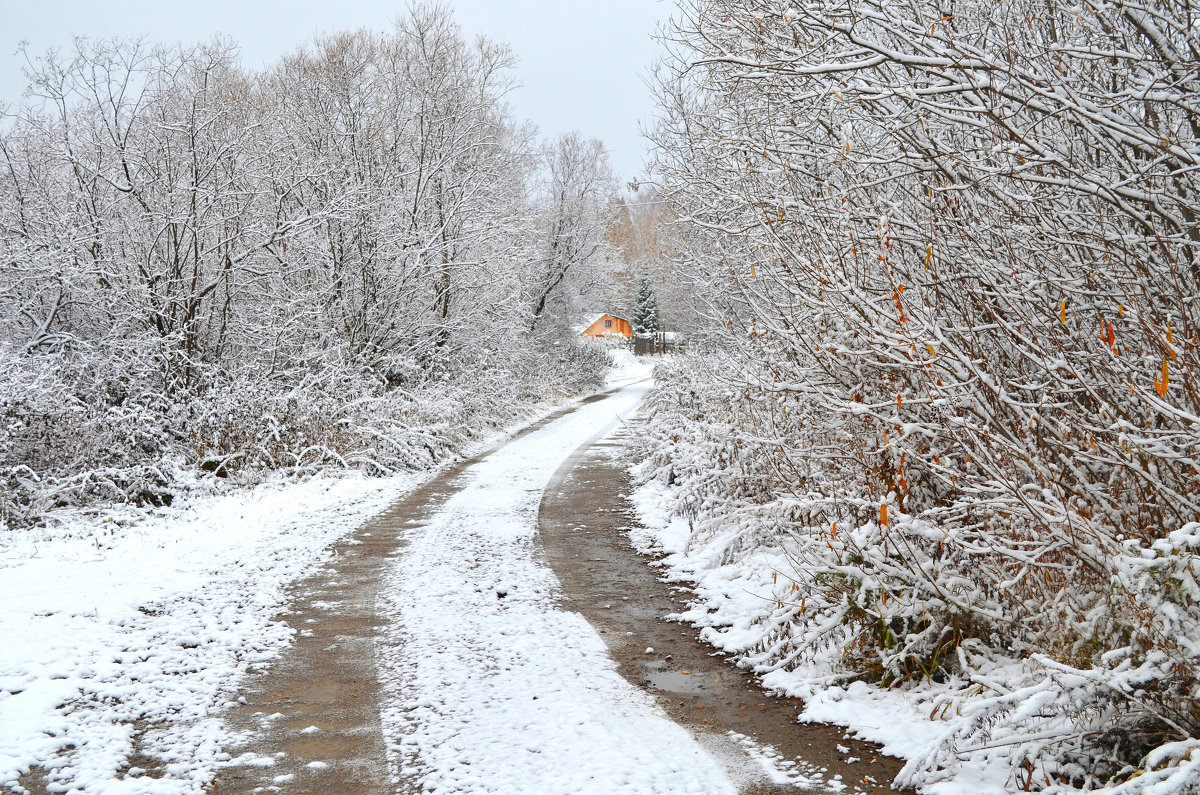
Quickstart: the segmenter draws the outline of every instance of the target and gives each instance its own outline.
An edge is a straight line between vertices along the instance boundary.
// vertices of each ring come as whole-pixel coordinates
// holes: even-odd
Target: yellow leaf
[[[931,356],[936,356],[936,351],[933,345],[927,342],[925,346],[927,350]]]
[[[882,504],[880,507],[880,524],[884,526],[888,525],[888,513],[886,504]]]
[[[1064,298],[1061,303],[1059,317],[1061,324],[1065,325],[1066,321],[1066,310],[1067,302]]]
[[[1168,359],[1164,357],[1160,378],[1156,378],[1154,384],[1157,392],[1160,398],[1165,398],[1169,385],[1169,370]]]

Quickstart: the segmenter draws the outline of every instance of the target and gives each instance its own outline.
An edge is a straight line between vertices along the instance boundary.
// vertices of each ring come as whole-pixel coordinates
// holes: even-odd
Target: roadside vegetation
[[[674,218],[676,259],[708,314],[708,351],[660,370],[641,477],[672,484],[675,510],[693,523],[692,547],[720,561],[788,558],[740,654],[760,671],[814,664],[829,677],[938,694],[927,713],[947,726],[941,743],[907,766],[898,783],[930,786],[967,759],[1004,756],[1008,789],[1183,792],[1200,786],[1200,598],[1195,568],[1200,540],[1200,345],[1200,216],[1200,17],[1188,3],[803,3],[690,0],[662,36],[670,52],[657,75],[663,121],[655,131],[656,175]]]

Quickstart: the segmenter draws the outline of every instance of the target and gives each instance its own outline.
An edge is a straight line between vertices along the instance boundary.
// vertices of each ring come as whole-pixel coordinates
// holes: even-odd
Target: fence
[[[633,339],[633,350],[636,355],[662,355],[666,353],[678,353],[681,349],[681,342],[677,333],[673,332],[655,332],[657,333],[635,335]]]

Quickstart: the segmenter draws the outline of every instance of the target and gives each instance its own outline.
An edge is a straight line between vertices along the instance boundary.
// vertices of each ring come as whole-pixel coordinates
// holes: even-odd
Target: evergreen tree
[[[647,278],[643,277],[639,281],[639,285],[636,297],[632,323],[634,332],[639,335],[657,333],[660,329],[657,302],[653,291]]]

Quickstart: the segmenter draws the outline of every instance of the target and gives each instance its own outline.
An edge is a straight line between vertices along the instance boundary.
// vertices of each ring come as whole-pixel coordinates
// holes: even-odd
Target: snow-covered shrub
[[[810,407],[711,379],[712,372],[728,372],[733,363],[721,356],[660,366],[641,448],[640,478],[672,485],[673,510],[691,522],[693,557],[718,567],[740,561],[772,567],[753,633],[740,626],[705,630],[721,646],[760,671],[824,664],[829,675],[921,689],[938,682],[929,715],[948,724],[944,742],[907,766],[899,782],[909,787],[931,782],[963,756],[1001,752],[1013,765],[1013,784],[1045,788],[1100,785],[1137,775],[1146,782],[1194,776],[1186,754],[1178,758],[1157,751],[1197,734],[1200,606],[1194,572],[1200,546],[1195,522],[1148,545],[1132,539],[1093,560],[1108,576],[1103,589],[1084,576],[1056,596],[1068,606],[1045,601],[1039,592],[989,579],[996,547],[981,530],[965,531],[936,509],[918,517],[876,497],[850,473],[823,482],[784,451],[814,444],[838,450],[848,465],[852,448],[831,421],[818,423]],[[783,436],[783,417],[803,418]],[[1054,628],[1065,617],[1088,626]]]
[[[550,354],[533,351],[506,353],[463,351],[469,359],[437,377],[413,378],[400,387],[364,368],[328,366],[298,380],[256,377],[251,370],[232,375],[216,371],[204,373],[193,390],[168,396],[154,371],[139,372],[136,363],[97,355],[16,356],[0,351],[0,467],[4,523],[13,528],[35,520],[48,509],[115,501],[154,505],[170,503],[186,481],[191,489],[203,483],[185,475],[190,470],[247,485],[271,470],[302,474],[324,468],[356,467],[373,474],[428,468],[458,453],[482,435],[518,421],[532,409],[599,386],[609,363],[607,353],[573,343]]]
[[[418,6],[387,33],[360,31],[323,37],[255,75],[241,68],[231,41],[159,47],[137,42],[76,40],[72,53],[32,58],[27,98],[0,122],[0,127],[0,353],[0,510],[6,526],[27,524],[48,508],[116,500],[155,505],[172,500],[180,489],[253,481],[269,469],[300,473],[331,465],[380,472],[429,466],[459,452],[483,433],[518,420],[536,406],[601,385],[607,358],[565,333],[552,345],[535,333],[550,303],[562,304],[576,273],[604,258],[605,201],[614,186],[602,145],[573,134],[542,152],[505,105],[513,63],[507,47],[484,40],[468,43],[445,7]]]
[[[0,349],[0,470],[4,477],[2,501],[5,522],[12,526],[20,525],[50,508],[113,500],[156,505],[170,502],[175,494],[171,484],[174,470],[179,464],[179,440],[172,424],[179,418],[150,373],[129,361],[93,349],[38,356],[17,356],[9,349]]]
[[[677,17],[660,86],[665,119],[656,132],[660,181],[680,224],[678,255],[706,300],[723,353],[701,365],[713,379],[681,378],[658,399],[658,444],[708,456],[680,486],[680,510],[696,510],[695,533],[730,542],[729,526],[755,526],[793,561],[792,592],[776,599],[778,618],[765,618],[761,664],[776,665],[831,645],[843,671],[887,684],[940,680],[995,700],[966,734],[948,736],[941,754],[967,753],[991,737],[1023,737],[1012,782],[1040,788],[1120,781],[1182,757],[1150,751],[1200,735],[1200,617],[1194,592],[1192,530],[1200,515],[1200,403],[1196,305],[1200,221],[1192,209],[1200,189],[1195,131],[1197,27],[1185,6],[1167,3],[1071,8],[1051,4],[820,2],[788,7],[756,0],[693,0]],[[1029,668],[1018,676],[989,680],[982,672],[1006,656]],[[1007,697],[1024,687],[1042,688],[1034,706]],[[931,758],[912,783],[946,762]]]

